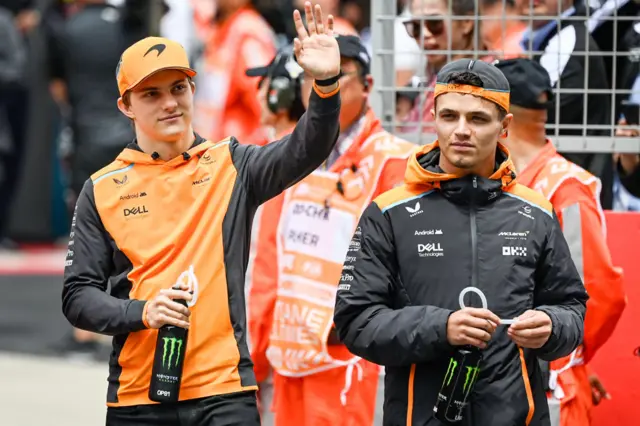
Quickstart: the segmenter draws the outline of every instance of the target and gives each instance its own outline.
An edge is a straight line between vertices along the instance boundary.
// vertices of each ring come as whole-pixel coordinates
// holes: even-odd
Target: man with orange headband
[[[506,134],[513,115],[509,114],[509,82],[494,65],[463,58],[446,65],[438,74],[433,111],[438,140],[418,151],[409,160],[403,185],[379,196],[367,207],[352,238],[338,288],[334,320],[340,338],[355,355],[386,367],[384,425],[415,424],[443,425],[438,419],[445,417],[462,425],[525,426],[549,426],[549,413],[538,358],[551,361],[570,354],[582,342],[585,307],[588,297],[551,204],[542,195],[519,184],[508,151],[497,141]]]

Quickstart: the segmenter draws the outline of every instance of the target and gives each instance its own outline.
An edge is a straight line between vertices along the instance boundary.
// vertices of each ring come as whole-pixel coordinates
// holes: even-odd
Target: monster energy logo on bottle
[[[164,337],[163,354],[162,364],[164,368],[170,368],[175,352],[176,354],[174,367],[177,367],[180,359],[180,354],[181,348],[183,343],[181,338],[171,337]]]
[[[449,386],[450,383],[455,373],[458,364],[456,360],[454,358],[450,358],[450,360],[446,375],[443,382],[443,386]]]
[[[463,392],[468,393],[476,379],[479,373],[479,367],[472,367],[466,366],[467,372],[464,385],[463,388]]]
[[[480,371],[479,367],[474,367],[466,366],[467,371],[463,388],[463,392],[468,393],[472,387],[473,384],[476,380]],[[449,386],[451,381],[453,378],[458,365],[458,363],[455,359],[451,358],[448,367],[442,386]]]

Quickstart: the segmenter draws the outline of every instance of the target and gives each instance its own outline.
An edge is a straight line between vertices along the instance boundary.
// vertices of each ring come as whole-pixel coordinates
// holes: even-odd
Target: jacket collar
[[[446,173],[438,166],[441,153],[438,140],[413,154],[409,161],[405,177],[405,182],[408,186],[439,190],[445,197],[458,204],[468,204],[472,201],[476,204],[486,204],[494,200],[516,182],[515,170],[507,149],[502,144],[498,144],[498,148],[496,152],[496,165],[495,172],[488,178],[472,175],[461,176]]]

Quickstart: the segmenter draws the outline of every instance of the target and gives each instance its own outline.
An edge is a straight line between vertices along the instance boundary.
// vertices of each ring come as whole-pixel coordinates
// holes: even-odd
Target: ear
[[[196,90],[196,85],[194,81],[192,80],[191,79],[190,84],[192,92],[192,94],[195,94]]]
[[[434,120],[436,115],[435,113],[435,109],[432,109],[430,110],[431,116]]]
[[[500,136],[502,138],[506,138],[508,135],[508,128],[513,118],[513,114],[509,113],[505,117],[502,121],[502,128]]]
[[[364,88],[366,93],[370,93],[373,87],[374,82],[373,77],[369,74],[364,77]]]
[[[118,109],[126,116],[131,120],[135,120],[135,115],[130,109],[130,107],[127,107],[124,102],[122,97],[120,97],[117,102]]]

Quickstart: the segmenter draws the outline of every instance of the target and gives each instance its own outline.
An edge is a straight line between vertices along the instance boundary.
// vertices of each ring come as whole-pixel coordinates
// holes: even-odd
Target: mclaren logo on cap
[[[158,52],[157,56],[159,57],[163,52],[166,48],[166,45],[164,44],[157,44],[148,49],[149,50],[142,56],[145,57],[152,51],[156,51]]]
[[[116,78],[118,78],[118,77],[123,60],[122,56],[121,56],[116,68]]]

